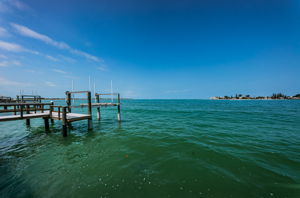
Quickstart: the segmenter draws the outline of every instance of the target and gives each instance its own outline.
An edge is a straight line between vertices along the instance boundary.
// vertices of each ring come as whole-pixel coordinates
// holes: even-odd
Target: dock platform
[[[100,114],[100,107],[117,106],[118,114],[117,114],[119,122],[121,120],[120,111],[120,94],[100,94],[96,93],[95,96],[98,102],[92,103],[90,91],[82,91],[70,92],[66,91],[66,100],[67,106],[56,106],[53,102],[47,103],[42,103],[40,96],[31,95],[27,95],[17,96],[16,102],[10,102],[13,100],[9,100],[10,103],[0,103],[0,107],[4,109],[0,109],[0,113],[6,114],[0,117],[0,122],[8,121],[21,120],[26,120],[26,125],[29,126],[30,124],[30,119],[39,118],[43,118],[45,126],[46,131],[50,130],[49,129],[49,118],[53,124],[55,120],[62,120],[62,133],[64,137],[67,136],[67,132],[69,124],[72,122],[83,120],[88,120],[88,129],[92,129],[92,107],[97,107],[97,117],[99,121],[101,117]],[[72,94],[81,94],[86,93],[88,103],[81,104],[77,106],[71,104],[71,98]],[[100,102],[100,95],[113,95],[117,96],[117,103],[106,103]],[[72,113],[72,108],[78,108],[87,107],[88,112],[87,114],[77,113]],[[6,115],[11,113],[14,115]]]

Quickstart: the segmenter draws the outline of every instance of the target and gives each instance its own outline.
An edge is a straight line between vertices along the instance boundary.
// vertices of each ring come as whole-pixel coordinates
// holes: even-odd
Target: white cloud
[[[6,56],[2,54],[0,54],[0,58],[3,59],[7,59],[7,56]]]
[[[108,71],[106,66],[104,65],[100,65],[102,66],[99,66],[98,65],[97,70],[104,71]]]
[[[8,7],[6,2],[0,2],[0,13],[4,13],[11,12],[10,8]]]
[[[30,7],[22,2],[17,0],[11,0],[10,3],[12,6],[20,10],[25,11],[30,9]]]
[[[56,86],[53,82],[47,81],[46,80],[45,84],[50,87],[55,87]]]
[[[18,61],[12,60],[8,61],[10,60],[6,60],[4,61],[0,61],[0,67],[4,67],[15,66],[19,66],[22,64]]]
[[[56,58],[49,55],[44,54],[37,51],[27,49],[20,45],[13,43],[2,41],[0,39],[0,49],[5,50],[11,52],[26,52],[36,55],[42,56],[50,60],[54,61],[58,61],[60,60]]]
[[[53,69],[52,71],[63,74],[64,74],[68,73],[64,71],[59,69]]]
[[[18,24],[12,23],[11,22],[11,26],[20,34],[24,36],[25,36],[39,40],[45,43],[53,46],[57,48],[67,50],[71,53],[82,56],[88,59],[93,61],[98,62],[102,61],[101,59],[95,56],[89,54],[85,52],[75,49],[71,47],[67,44],[63,42],[56,41],[49,37],[45,35],[39,33],[32,30],[27,27]]]
[[[2,49],[8,51],[15,52],[19,52],[26,51],[26,49],[19,45],[14,43],[11,43],[3,41],[0,40],[0,49]]]
[[[56,62],[60,60],[54,57],[49,55],[45,55],[46,58],[48,59]]]
[[[59,57],[66,61],[74,63],[75,61],[76,63],[76,60],[72,58],[61,55],[59,55]]]
[[[0,77],[0,86],[17,86],[22,87],[26,86],[30,86],[33,84],[21,82],[15,81],[13,81],[3,78],[4,77]]]
[[[1,27],[0,28],[0,37],[5,37],[9,36],[9,34],[7,30],[5,28]]]

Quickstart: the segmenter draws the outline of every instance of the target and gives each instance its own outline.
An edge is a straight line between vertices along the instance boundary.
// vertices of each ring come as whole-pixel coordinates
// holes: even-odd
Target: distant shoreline
[[[210,99],[215,100],[299,100],[300,98],[300,94],[297,94],[293,96],[288,96],[281,93],[275,93],[270,96],[258,96],[254,97],[249,95],[236,94],[235,96],[224,96],[220,97],[220,96],[211,97]]]

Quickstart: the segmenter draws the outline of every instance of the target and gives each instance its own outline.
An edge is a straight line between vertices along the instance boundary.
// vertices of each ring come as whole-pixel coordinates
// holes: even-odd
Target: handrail
[[[95,96],[100,95],[118,95],[120,93],[102,93],[104,94],[99,93],[95,93]]]
[[[13,106],[28,105],[50,105],[53,103],[0,103],[0,106]]]

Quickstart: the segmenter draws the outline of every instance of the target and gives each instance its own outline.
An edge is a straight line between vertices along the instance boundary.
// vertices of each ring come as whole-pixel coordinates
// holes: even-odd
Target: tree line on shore
[[[270,96],[254,96],[239,94],[235,94],[235,96],[226,96],[221,97],[219,96],[213,97],[210,99],[233,99],[231,100],[238,99],[300,99],[300,94],[297,94],[293,96],[288,96],[284,94],[280,93],[274,93]]]

